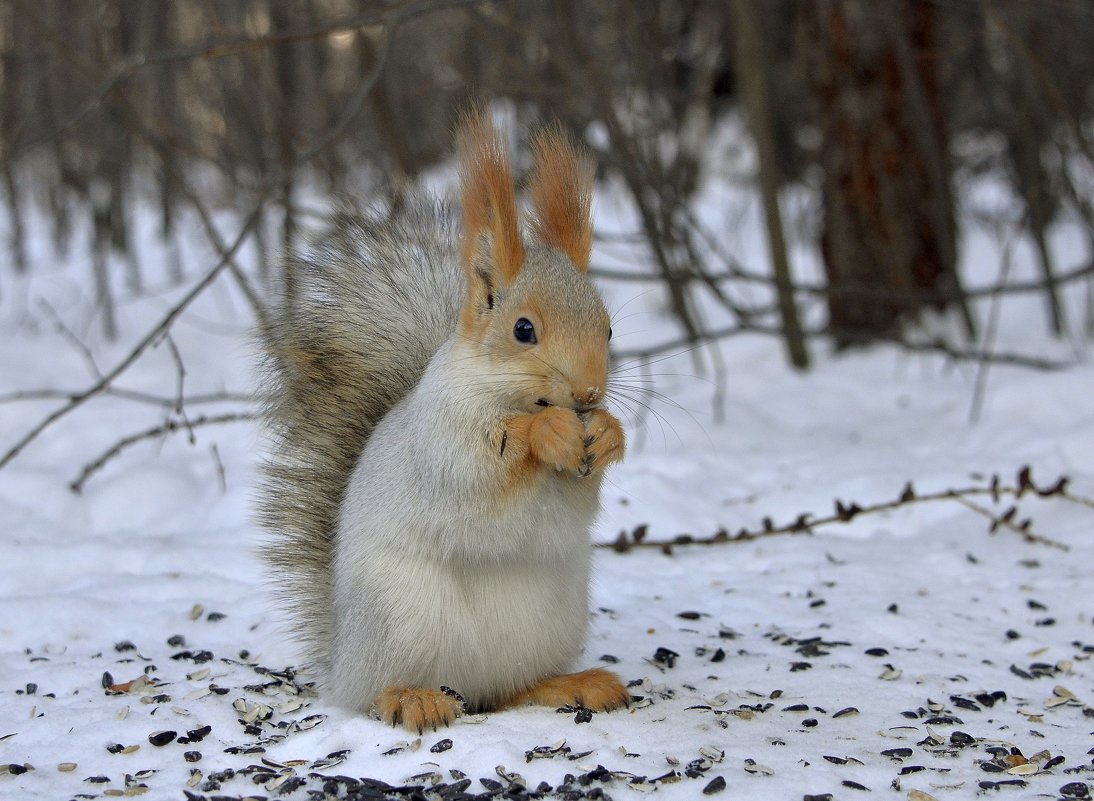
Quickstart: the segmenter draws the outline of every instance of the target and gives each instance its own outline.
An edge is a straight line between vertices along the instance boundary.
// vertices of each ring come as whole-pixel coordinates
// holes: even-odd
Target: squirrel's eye
[[[516,321],[513,331],[515,339],[519,342],[530,344],[535,344],[537,341],[534,325],[528,319],[522,317]]]
[[[613,333],[612,329],[613,328],[609,327],[608,338],[609,342],[612,339]]]

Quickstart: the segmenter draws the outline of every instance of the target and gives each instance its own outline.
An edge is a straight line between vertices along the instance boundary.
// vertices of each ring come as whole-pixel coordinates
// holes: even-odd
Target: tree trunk
[[[759,178],[771,259],[776,288],[784,341],[791,364],[798,369],[805,369],[810,365],[793,293],[789,262],[778,198],[778,176],[774,129],[769,99],[770,89],[768,60],[757,9],[752,0],[734,0],[733,11],[737,28],[736,61],[750,126],[757,149]]]
[[[801,4],[806,73],[816,96],[821,138],[818,159],[824,171],[823,192],[824,211],[821,249],[828,282],[829,327],[839,347],[897,335],[902,323],[914,320],[925,307],[957,306],[971,332],[972,321],[965,310],[955,268],[955,222],[946,156],[947,142],[934,47],[934,7],[925,0],[868,2],[864,0],[828,0]]]

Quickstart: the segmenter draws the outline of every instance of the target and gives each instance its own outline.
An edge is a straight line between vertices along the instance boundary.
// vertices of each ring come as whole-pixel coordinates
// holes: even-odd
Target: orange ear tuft
[[[457,137],[458,143],[463,215],[463,255],[465,263],[470,266],[474,258],[480,234],[486,233],[491,236],[491,258],[500,278],[507,283],[517,275],[523,261],[523,246],[519,228],[511,165],[508,154],[495,127],[485,119],[481,111],[471,110],[462,116]]]
[[[534,165],[530,181],[530,191],[535,217],[532,224],[535,237],[547,246],[562,250],[582,272],[588,269],[592,240],[591,204],[593,179],[593,167],[560,126],[556,125],[537,133],[532,140]]]

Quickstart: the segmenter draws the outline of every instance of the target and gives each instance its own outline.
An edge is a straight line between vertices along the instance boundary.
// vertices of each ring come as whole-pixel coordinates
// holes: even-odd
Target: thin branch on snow
[[[82,393],[83,390],[46,389],[22,390],[0,394],[0,404],[34,401],[57,400],[70,400]],[[98,394],[105,396],[156,406],[174,408],[178,402],[177,396],[167,397],[109,385]],[[196,394],[183,397],[183,403],[190,406],[234,402],[246,403],[253,400],[253,394],[226,392]]]
[[[625,553],[635,548],[656,548],[671,556],[675,547],[693,545],[708,546],[750,541],[764,537],[788,534],[811,534],[816,528],[837,524],[846,524],[860,516],[886,512],[921,503],[956,502],[991,519],[991,533],[1002,527],[1019,534],[1028,542],[1068,551],[1067,545],[1034,533],[1031,518],[1018,518],[1018,509],[1013,505],[998,514],[970,500],[975,497],[989,497],[996,504],[1003,498],[1020,499],[1028,494],[1045,499],[1055,498],[1094,508],[1094,500],[1074,494],[1068,489],[1069,479],[1062,475],[1052,484],[1038,486],[1033,481],[1030,467],[1026,466],[1020,469],[1013,484],[1003,484],[997,474],[987,484],[918,495],[910,481],[895,500],[866,505],[836,500],[834,513],[818,517],[809,512],[801,514],[791,522],[779,525],[765,517],[759,529],[742,528],[732,535],[723,528],[706,538],[682,533],[670,539],[648,539],[646,525],[640,525],[630,532],[621,531],[615,541],[595,543],[597,548],[609,548],[619,553]]]
[[[257,415],[251,412],[234,412],[212,416],[203,415],[193,419],[182,418],[178,419],[172,418],[161,424],[124,437],[92,461],[85,465],[77,478],[70,482],[69,488],[78,495],[89,478],[127,448],[144,440],[162,436],[179,431],[187,431],[192,445],[194,441],[194,429],[205,426],[226,424],[254,420]],[[223,468],[220,462],[218,453],[214,450],[214,458],[217,462],[220,484],[224,486]]]
[[[182,313],[217,277],[231,261],[260,218],[264,203],[259,202],[246,220],[233,243],[222,255],[220,259],[160,321],[140,341],[130,352],[99,380],[89,388],[71,397],[64,405],[52,412],[35,425],[0,458],[0,470],[4,467],[51,425],[106,389],[110,383],[132,365],[150,345],[158,341]]]
[[[1012,366],[1044,371],[1064,370],[1075,366],[1076,362],[1055,360],[1026,354],[1006,351],[985,351],[980,349],[956,347],[941,339],[921,342],[915,342],[897,337],[873,336],[869,343],[880,343],[889,344],[914,353],[935,353],[956,361],[964,361],[982,364],[987,363]],[[767,335],[781,337],[782,329],[776,325],[747,322],[741,322],[724,328],[700,332],[699,345],[707,344],[732,337],[751,334]],[[618,359],[647,359],[677,351],[685,352],[697,346],[688,337],[682,336],[647,347],[613,352],[613,356]],[[817,328],[804,331],[806,337],[811,338],[828,336],[830,332],[823,328]]]

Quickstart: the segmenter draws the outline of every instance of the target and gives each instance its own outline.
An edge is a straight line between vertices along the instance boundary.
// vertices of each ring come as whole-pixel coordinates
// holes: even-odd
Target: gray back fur
[[[277,574],[279,592],[310,660],[322,666],[328,661],[333,633],[330,562],[341,501],[354,465],[378,421],[418,383],[430,358],[455,329],[466,289],[458,257],[458,241],[453,216],[443,203],[416,197],[393,217],[345,212],[335,215],[327,232],[285,263],[289,279],[279,295],[261,335],[264,355],[265,420],[272,443],[259,496],[259,520],[271,537],[262,554]]]

